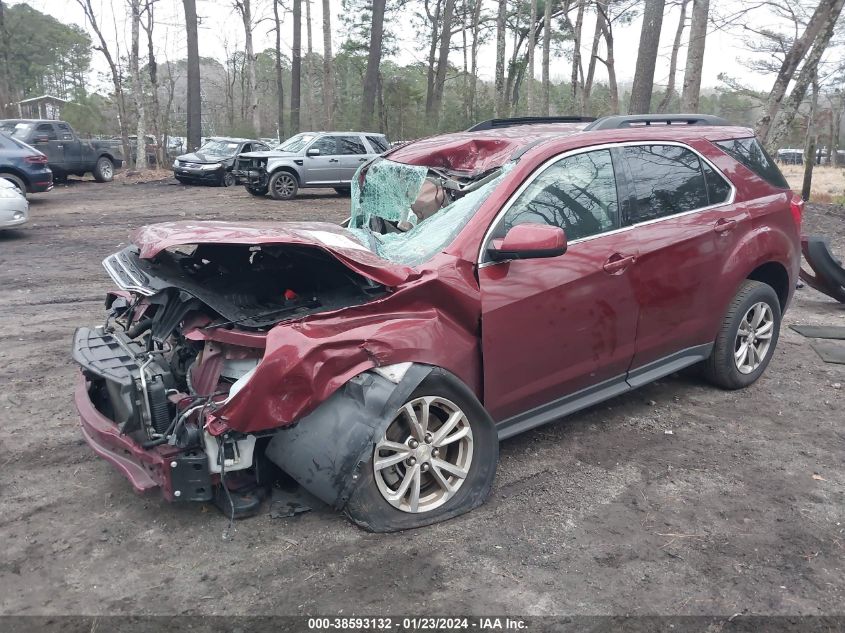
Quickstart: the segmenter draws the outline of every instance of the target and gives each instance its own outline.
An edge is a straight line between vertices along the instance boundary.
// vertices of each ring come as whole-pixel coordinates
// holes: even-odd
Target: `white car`
[[[28,221],[28,202],[13,183],[3,178],[0,178],[0,230],[18,226]]]

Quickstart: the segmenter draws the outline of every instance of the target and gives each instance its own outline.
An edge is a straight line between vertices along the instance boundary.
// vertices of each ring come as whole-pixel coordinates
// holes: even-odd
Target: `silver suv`
[[[270,151],[244,153],[239,156],[233,173],[252,195],[262,196],[268,193],[277,200],[289,200],[295,197],[299,188],[322,187],[334,188],[339,194],[349,194],[353,176],[361,164],[387,150],[390,145],[384,135],[376,133],[342,132],[303,132],[292,137]]]

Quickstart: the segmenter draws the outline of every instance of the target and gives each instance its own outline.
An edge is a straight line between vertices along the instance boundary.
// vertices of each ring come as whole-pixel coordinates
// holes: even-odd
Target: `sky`
[[[718,74],[725,72],[753,89],[768,90],[773,78],[749,70],[740,62],[752,56],[742,43],[743,22],[749,19],[754,28],[779,26],[779,20],[762,8],[733,22],[728,28],[709,28],[702,82],[704,89],[719,86]],[[197,0],[200,23],[200,55],[224,60],[227,52],[243,47],[243,25],[233,8],[233,0]],[[159,0],[156,6],[156,28],[155,39],[159,61],[180,59],[185,56],[182,0]],[[124,53],[128,49],[129,27],[126,15],[127,0],[92,0],[110,45],[117,44]],[[629,82],[633,77],[641,24],[639,18],[629,26],[615,28],[616,69],[619,83]],[[426,60],[427,53],[416,40],[412,20],[407,15],[391,21],[390,28],[396,28],[398,50],[392,58],[400,64]],[[85,26],[84,13],[75,0],[12,0],[10,4],[25,3],[64,22]],[[669,60],[679,14],[677,5],[666,10],[654,83],[665,85],[668,76]],[[255,17],[254,44],[256,51],[273,47],[275,40],[272,19],[272,0],[253,0]],[[494,74],[495,54],[494,36],[479,53],[479,76],[490,80]],[[322,52],[322,1],[311,0],[314,51]],[[745,0],[711,0],[711,16],[730,16],[749,3]],[[342,9],[340,0],[331,0],[334,51],[343,39]],[[94,52],[92,83],[106,87],[108,82],[101,77],[107,69],[101,54]],[[552,61],[551,77],[558,79],[568,78],[570,63],[564,57]],[[584,25],[583,58],[589,56],[594,23],[588,16]],[[283,49],[290,54],[291,20],[287,14],[283,32]],[[678,85],[682,82],[684,54],[683,48],[679,60]],[[462,63],[462,53],[454,50],[451,60],[456,66]],[[598,79],[607,80],[604,68],[598,63]],[[488,0],[488,11],[494,10],[496,4]],[[303,23],[303,52],[306,37]],[[536,71],[539,79],[540,66],[537,62]]]

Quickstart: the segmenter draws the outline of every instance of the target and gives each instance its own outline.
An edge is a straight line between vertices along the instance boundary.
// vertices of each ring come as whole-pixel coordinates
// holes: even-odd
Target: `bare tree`
[[[604,59],[596,58],[605,65],[608,75],[608,84],[610,100],[610,105],[612,113],[619,113],[620,107],[618,88],[615,66],[613,26],[613,21],[610,16],[609,9],[610,0],[596,0],[597,19],[600,23],[600,27],[606,46],[606,55]]]
[[[193,150],[201,144],[202,129],[201,112],[201,97],[200,68],[198,46],[198,27],[196,7],[196,0],[183,0],[186,24],[187,48],[187,140],[188,150]]]
[[[334,126],[334,73],[332,53],[331,30],[331,11],[330,0],[322,0],[323,36],[323,94],[324,124],[325,128],[331,130]]]
[[[86,19],[97,37],[99,44],[92,47],[102,53],[109,67],[115,94],[115,99],[118,110],[119,123],[123,153],[128,161],[130,157],[130,146],[128,136],[128,125],[126,101],[122,86],[121,71],[104,37],[93,8],[91,0],[76,0],[84,12]]]
[[[755,131],[760,139],[767,143],[772,124],[787,90],[789,84],[792,80],[797,69],[818,35],[829,21],[835,19],[832,15],[832,9],[837,0],[820,0],[803,33],[796,38],[787,52],[781,65],[774,83],[764,105],[763,114],[756,124]]]
[[[137,115],[135,165],[136,169],[143,170],[147,168],[145,135],[146,137],[145,120],[144,95],[143,83],[141,79],[139,62],[140,54],[140,33],[141,11],[141,0],[129,0],[131,29],[131,43],[129,61],[133,98]]]
[[[260,112],[258,108],[258,93],[256,87],[256,57],[253,44],[253,20],[251,0],[234,0],[234,5],[242,20],[245,34],[245,61],[246,71],[245,76],[246,80],[244,97],[246,102],[249,116],[252,122],[253,129],[256,135],[260,134],[261,123],[260,118]]]
[[[816,152],[818,137],[815,122],[818,106],[819,88],[818,75],[814,72],[812,80],[812,86],[813,90],[810,111],[808,119],[806,138],[804,150],[804,173],[802,187],[802,199],[806,201],[810,200],[813,171],[817,159]]]
[[[368,132],[372,126],[379,81],[379,69],[382,52],[383,28],[386,0],[372,0],[372,19],[367,67],[363,87],[363,95],[361,115],[361,129]]]
[[[281,21],[279,11],[280,0],[273,0],[273,6],[275,30],[275,72],[277,95],[277,131],[280,141],[284,138],[284,92],[282,66],[281,43]]]
[[[685,112],[697,112],[699,108],[700,91],[709,13],[709,0],[694,0],[693,5],[688,49],[681,101],[681,110]]]
[[[480,20],[482,4],[482,0],[474,0],[472,19],[472,40],[470,58],[470,74],[471,78],[469,96],[469,112],[471,121],[476,118],[477,75],[479,41],[480,33]]]
[[[301,88],[301,69],[302,65],[301,44],[301,0],[293,0],[293,10],[292,14],[293,22],[293,36],[291,60],[291,95],[290,116],[291,134],[297,134],[300,130]]]
[[[428,53],[426,99],[425,107],[427,115],[431,111],[434,98],[434,89],[436,69],[435,66],[437,50],[437,44],[439,40],[441,31],[439,27],[441,19],[442,0],[435,0],[434,14],[432,14],[427,1],[424,3],[426,15],[431,24],[431,29]]]
[[[141,23],[147,37],[148,71],[150,79],[152,112],[151,119],[153,135],[156,139],[156,162],[159,167],[164,166],[165,147],[162,136],[163,123],[161,119],[161,111],[159,97],[158,64],[156,60],[153,33],[155,23],[154,8],[157,0],[144,0],[145,4],[142,11],[146,16],[146,21]]]
[[[814,81],[818,83],[818,66],[833,36],[836,24],[845,4],[845,0],[835,0],[830,18],[825,24],[823,29],[818,35],[795,81],[793,89],[789,96],[783,103],[766,140],[767,149],[775,152],[789,132],[799,107],[804,100],[808,89]]]
[[[538,10],[537,0],[530,0],[529,34],[528,53],[528,80],[526,88],[527,105],[528,115],[530,116],[534,114],[535,105],[534,100],[535,53],[536,43],[536,31],[534,27],[538,18],[537,14]]]
[[[542,93],[541,114],[548,117],[550,113],[550,52],[552,19],[552,0],[545,0],[543,27],[543,45],[542,68]]]
[[[508,115],[508,101],[505,88],[505,62],[506,32],[507,0],[498,0],[498,9],[496,23],[496,55],[495,78],[495,113],[496,117],[503,117]]]
[[[313,79],[312,67],[313,59],[312,25],[311,20],[311,0],[304,0],[306,9],[306,53],[304,66],[305,82],[305,99],[308,118],[308,129],[315,129],[314,116],[314,104]]]
[[[636,65],[628,111],[632,113],[646,113],[650,112],[654,75],[663,17],[664,0],[645,0],[645,4]]]
[[[576,0],[578,5],[575,24],[572,28],[573,40],[573,55],[570,80],[572,97],[573,108],[578,107],[583,111],[583,103],[580,96],[580,91],[583,86],[584,79],[581,58],[581,43],[585,5],[587,0]]]
[[[11,88],[9,84],[9,36],[5,21],[5,6],[2,0],[0,0],[0,52],[0,92],[0,116],[5,116],[10,105],[11,97]]]
[[[443,11],[439,52],[434,85],[433,97],[430,110],[427,113],[431,121],[436,123],[439,117],[442,102],[447,69],[451,38],[452,18],[454,10],[454,0],[445,0],[445,6]]]
[[[656,110],[661,113],[665,112],[675,92],[675,86],[677,66],[677,60],[686,23],[686,14],[688,5],[691,0],[681,0],[680,13],[678,24],[676,31],[671,54],[669,72],[666,91]]]

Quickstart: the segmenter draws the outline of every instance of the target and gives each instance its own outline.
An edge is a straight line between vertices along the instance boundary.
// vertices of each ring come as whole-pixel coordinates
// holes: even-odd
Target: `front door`
[[[321,184],[331,186],[338,183],[340,176],[339,164],[341,159],[338,154],[336,136],[323,136],[316,139],[307,149],[304,159],[305,183],[309,185]],[[319,154],[309,156],[308,151],[319,150]]]
[[[63,142],[59,139],[56,131],[52,123],[39,123],[36,127],[33,138],[33,146],[47,156],[49,166],[58,171],[64,171],[65,165],[64,146]]]
[[[639,257],[631,272],[639,307],[636,348],[632,371],[676,354],[696,354],[695,348],[713,342],[713,311],[722,307],[713,305],[720,272],[731,243],[741,231],[748,215],[742,207],[733,205],[733,187],[710,165],[690,149],[679,145],[653,144],[621,148],[636,197],[630,217],[622,221],[634,227]]]
[[[84,168],[81,143],[76,137],[67,123],[57,122],[56,125],[59,142],[61,143],[63,152],[63,159],[68,171]]]
[[[501,237],[513,226],[524,223],[540,223],[563,227],[569,243],[567,252],[559,257],[501,262],[480,261],[479,278],[482,301],[482,350],[484,377],[484,404],[497,422],[606,381],[623,380],[633,356],[637,318],[637,305],[629,273],[637,255],[632,231],[619,231],[619,208],[614,164],[609,150],[597,150],[565,156],[541,170],[517,195],[492,231],[491,238]]]

